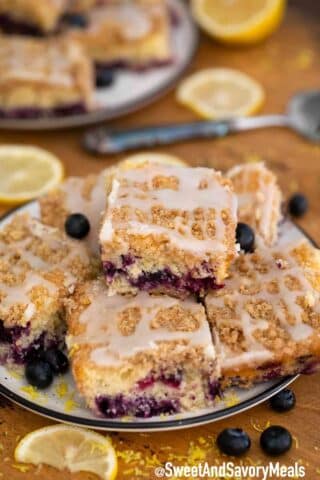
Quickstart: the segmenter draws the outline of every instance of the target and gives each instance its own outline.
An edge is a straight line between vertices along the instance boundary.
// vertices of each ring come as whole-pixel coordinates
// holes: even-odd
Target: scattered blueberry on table
[[[266,454],[274,456],[281,455],[288,451],[292,445],[292,437],[289,431],[285,428],[281,426],[271,426],[262,432],[260,439],[260,445],[262,449]]]
[[[51,367],[49,363],[43,360],[40,359],[36,360],[32,360],[26,364],[25,373],[26,378],[29,384],[39,389],[44,389],[50,386],[53,380],[53,372]]]
[[[222,453],[229,455],[236,456],[244,455],[243,454],[248,451],[251,445],[251,441],[247,433],[243,430],[239,428],[229,428],[224,430],[218,435],[217,440],[217,444]]]
[[[90,230],[90,224],[86,216],[80,213],[75,213],[68,216],[65,222],[65,230],[68,236],[77,239],[81,239],[85,238],[88,234]]]
[[[61,350],[52,348],[47,350],[43,353],[43,360],[49,363],[54,374],[63,374],[67,372],[69,367],[69,361],[66,355]]]
[[[299,193],[295,193],[297,194],[292,195],[288,203],[288,209],[290,214],[295,217],[300,217],[304,215],[307,212],[309,204],[308,205],[308,200],[305,195]]]
[[[115,72],[110,69],[98,69],[96,73],[96,87],[98,88],[109,87],[114,83],[115,79]]]
[[[236,240],[240,245],[241,250],[245,251],[247,253],[251,253],[254,251],[255,235],[253,229],[248,225],[241,222],[237,224],[236,231]]]
[[[294,392],[290,389],[284,389],[272,397],[270,401],[270,405],[272,409],[278,412],[285,412],[290,410],[295,407],[296,402],[296,398]]]

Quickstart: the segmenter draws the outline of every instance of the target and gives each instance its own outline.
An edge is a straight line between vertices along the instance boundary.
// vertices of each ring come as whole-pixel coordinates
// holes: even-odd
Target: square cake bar
[[[215,352],[203,306],[191,299],[182,302],[177,299],[163,296],[151,296],[144,292],[140,293],[135,297],[115,296],[107,296],[105,281],[101,280],[79,285],[67,306],[67,317],[68,329],[67,342],[73,373],[77,387],[86,400],[88,406],[98,415],[112,418],[131,416],[146,418],[162,414],[171,414],[207,407],[219,392],[219,385],[217,381],[219,374]]]
[[[101,253],[106,281],[110,288],[110,293],[135,293],[140,290],[156,293],[163,293],[185,298],[190,293],[204,294],[209,288],[219,288],[227,274],[229,265],[236,255],[235,231],[236,223],[236,198],[232,190],[230,182],[212,169],[180,167],[146,163],[139,167],[124,171],[119,171],[114,177],[100,234]]]
[[[76,282],[90,279],[96,274],[97,268],[95,262],[89,256],[85,246],[81,242],[65,238],[58,230],[45,226],[25,214],[19,214],[14,217],[12,221],[0,230],[0,363],[12,363],[23,364],[38,350],[53,346],[61,346],[64,342],[65,327],[64,314],[64,299],[72,293]]]
[[[62,14],[66,11],[69,4],[69,0],[0,0],[0,28],[7,33],[28,34],[33,34],[48,33],[54,31]]]
[[[92,104],[92,98],[94,85],[93,76],[93,69],[91,63],[84,53],[79,45],[69,40],[53,39],[47,40],[13,36],[0,36],[0,117],[15,118],[31,118],[43,116],[58,116],[78,113],[87,111]]]
[[[142,68],[162,64],[167,64],[171,59],[170,26],[170,18],[166,2],[155,2],[137,1],[133,2],[112,3],[96,7],[87,12],[87,27],[82,29],[70,27],[68,36],[80,42],[96,65],[103,68],[116,67],[123,67]]]
[[[277,181],[276,176],[261,162],[259,163],[249,163],[237,166],[231,169],[227,173],[227,177],[232,181],[238,200],[238,215],[239,221],[250,225],[256,233],[257,239],[269,245],[274,244],[278,237],[278,226],[282,216],[281,209],[282,196]]]
[[[86,177],[70,177],[54,190],[39,199],[40,207],[41,221],[45,224],[58,228],[63,231],[66,219],[71,214],[80,213],[86,216],[90,224],[90,231],[85,240],[93,254],[99,254],[99,230],[103,212],[105,209],[107,196],[106,189],[109,174],[113,171],[112,167],[103,171],[98,175],[93,174]]]
[[[298,373],[312,373],[320,363],[320,251],[311,246],[307,241],[302,240],[288,244],[280,245],[271,249],[261,249],[252,254],[241,254],[232,267],[230,277],[226,282],[224,289],[209,294],[205,301],[208,316],[216,342],[222,370],[223,386],[236,385],[248,387],[255,383]]]

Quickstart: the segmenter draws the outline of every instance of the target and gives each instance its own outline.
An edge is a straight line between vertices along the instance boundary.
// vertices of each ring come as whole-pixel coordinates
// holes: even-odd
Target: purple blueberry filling
[[[117,395],[115,396],[98,396],[95,400],[97,408],[99,413],[108,418],[118,418],[124,416],[133,416],[141,418],[149,418],[153,416],[157,416],[163,414],[172,414],[180,412],[180,406],[178,401],[166,399],[157,400],[153,397],[141,396],[133,398],[127,398],[122,395]]]
[[[5,110],[0,108],[0,119],[30,119],[49,118],[53,118],[69,116],[83,114],[87,112],[86,106],[82,103],[77,103],[75,104],[63,105],[49,109],[44,109],[32,107],[25,107],[17,108],[9,110]]]
[[[218,285],[207,264],[203,264],[203,269],[207,270],[209,275],[205,277],[201,278],[194,276],[192,271],[182,276],[179,276],[173,273],[169,267],[153,272],[144,272],[134,279],[129,272],[129,267],[135,262],[131,256],[122,256],[122,263],[120,269],[114,263],[107,261],[103,262],[103,268],[106,279],[109,284],[112,283],[115,276],[124,276],[130,285],[144,291],[151,291],[163,287],[167,290],[177,292],[183,295],[186,292],[197,294],[209,291],[211,289],[219,289],[223,287],[223,285]]]
[[[213,401],[216,397],[222,397],[222,392],[221,385],[219,381],[220,380],[212,380],[214,381],[209,381],[208,387],[210,397]]]
[[[63,343],[60,338],[48,338],[48,334],[44,332],[37,338],[30,343],[27,347],[23,347],[17,343],[23,337],[28,337],[30,330],[30,325],[23,327],[18,326],[12,327],[4,327],[4,323],[0,319],[0,345],[9,345],[9,350],[4,357],[0,357],[0,363],[6,363],[8,360],[18,364],[24,364],[36,357],[39,352],[49,348],[56,348],[61,347]]]
[[[169,57],[169,58],[161,60],[151,60],[145,63],[140,64],[138,63],[134,64],[124,60],[120,60],[105,62],[100,62],[96,63],[95,67],[96,69],[97,75],[102,71],[108,71],[123,70],[123,69],[132,71],[136,73],[143,73],[148,70],[155,68],[165,67],[171,65],[174,61],[174,59]]]
[[[44,36],[44,32],[43,32],[35,25],[15,19],[8,14],[0,14],[0,28],[4,33],[9,34],[14,34],[34,36]]]
[[[137,384],[140,390],[144,390],[148,388],[153,386],[156,382],[160,382],[169,387],[176,389],[180,387],[183,377],[183,372],[179,369],[173,374],[162,373],[159,375],[154,374],[156,373],[151,373],[146,377],[138,381]]]

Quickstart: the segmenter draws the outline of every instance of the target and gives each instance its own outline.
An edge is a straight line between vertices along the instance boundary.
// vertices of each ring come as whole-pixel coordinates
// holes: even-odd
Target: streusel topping
[[[127,235],[155,235],[162,236],[180,248],[186,251],[209,254],[213,251],[220,252],[225,250],[230,244],[231,232],[235,227],[236,201],[230,183],[213,170],[201,168],[187,168],[146,164],[143,168],[134,169],[124,172],[119,172],[113,181],[113,187],[108,200],[108,207],[100,237],[101,243],[111,241],[114,234],[123,232],[123,236]]]
[[[253,254],[243,254],[236,261],[231,270],[230,278],[226,282],[224,289],[209,294],[206,299],[206,305],[210,322],[218,333],[224,368],[230,368],[244,364],[255,364],[262,360],[268,361],[276,356],[298,357],[303,351],[303,347],[309,342],[317,341],[320,345],[320,278],[319,274],[320,262],[320,251],[312,247],[308,242],[301,240],[297,243],[282,245],[280,250],[261,248]],[[279,265],[286,265],[285,270]]]
[[[146,293],[140,293],[135,297],[107,296],[105,284],[103,280],[89,284],[85,294],[91,304],[80,307],[75,306],[69,328],[70,335],[68,343],[70,348],[74,345],[86,345],[92,347],[91,360],[99,366],[115,365],[125,360],[132,359],[138,355],[140,358],[153,352],[152,354],[161,357],[161,350],[175,350],[175,356],[179,358],[179,348],[176,349],[175,345],[184,345],[191,349],[197,348],[210,357],[215,358],[214,350],[209,329],[202,306],[194,301],[189,299],[182,302],[174,298],[162,296],[151,296]]]

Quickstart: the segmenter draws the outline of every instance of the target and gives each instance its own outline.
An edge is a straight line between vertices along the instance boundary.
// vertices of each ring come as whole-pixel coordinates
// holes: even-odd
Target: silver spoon
[[[269,115],[250,117],[244,117],[215,121],[206,121],[139,128],[123,130],[114,130],[104,127],[97,128],[86,133],[84,139],[84,145],[86,149],[95,154],[112,154],[134,149],[151,148],[160,145],[167,145],[181,141],[199,138],[206,138],[223,137],[229,134],[246,130],[268,127],[278,126],[290,128],[314,142],[320,142],[320,91],[310,91],[297,94],[290,100],[286,115]]]

